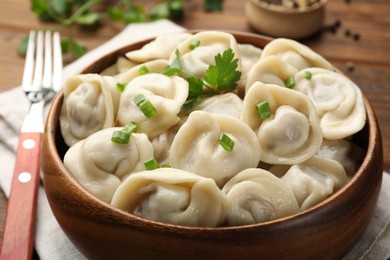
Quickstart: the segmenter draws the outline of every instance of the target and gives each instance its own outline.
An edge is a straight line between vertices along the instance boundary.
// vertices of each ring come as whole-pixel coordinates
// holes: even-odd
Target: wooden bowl
[[[298,214],[265,223],[243,226],[210,228],[181,226],[162,223],[141,218],[117,209],[97,199],[81,187],[71,176],[64,166],[62,159],[67,149],[59,129],[59,116],[63,98],[62,92],[54,101],[47,119],[43,148],[43,157],[44,185],[51,208],[58,222],[73,244],[86,256],[91,259],[143,259],[147,258],[162,259],[246,259],[251,258],[274,259],[285,259],[340,258],[348,252],[362,235],[369,223],[373,215],[381,185],[383,156],[380,133],[375,115],[369,101],[364,100],[367,111],[367,122],[363,130],[353,137],[354,142],[367,151],[362,165],[345,187],[315,206]],[[143,41],[113,52],[85,69],[84,72],[99,72],[115,62],[117,57],[123,55],[130,50],[137,49],[149,41]],[[240,33],[233,33],[240,43],[249,43],[263,48],[271,39],[259,35]]]
[[[320,30],[323,24],[325,11],[325,6],[328,0],[322,0],[318,3],[304,9],[297,9],[278,6],[272,4],[268,4],[261,0],[247,0],[245,7],[245,12],[249,23],[253,28],[262,33],[270,36],[297,39],[308,37],[314,34]]]

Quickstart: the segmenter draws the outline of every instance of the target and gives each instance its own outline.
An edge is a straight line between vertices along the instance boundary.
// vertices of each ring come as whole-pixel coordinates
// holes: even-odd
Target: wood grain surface
[[[390,0],[329,0],[326,10],[326,14],[323,31],[312,37],[300,41],[319,53],[348,75],[362,90],[372,105],[377,116],[382,133],[384,153],[384,169],[390,172],[390,29]],[[40,23],[30,9],[30,1],[22,0],[1,0],[0,5],[0,93],[20,85],[24,59],[18,56],[16,50],[20,42],[28,33],[30,29],[47,28],[51,25]],[[224,11],[217,13],[204,12],[201,0],[191,0],[189,9],[184,19],[176,23],[189,29],[216,29],[255,32],[247,23],[244,10],[245,1],[229,0],[224,0]],[[74,31],[74,35],[90,49],[98,46],[122,30],[124,25],[108,23],[104,23],[98,30],[87,30],[80,28]],[[0,190],[0,239],[3,232],[4,219],[6,208],[6,199]],[[65,63],[69,63],[71,59],[65,59]]]

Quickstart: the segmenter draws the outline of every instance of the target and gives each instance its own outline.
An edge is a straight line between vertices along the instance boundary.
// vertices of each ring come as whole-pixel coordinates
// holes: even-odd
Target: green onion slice
[[[293,76],[289,76],[285,81],[285,86],[288,88],[293,89],[295,86],[296,85],[295,80]]]
[[[144,165],[147,171],[148,170],[153,170],[159,168],[158,162],[157,162],[155,158],[150,158],[152,159],[149,159],[145,161],[144,160]]]
[[[133,98],[133,100],[135,103],[141,110],[146,117],[149,118],[153,117],[156,113],[157,115],[157,111],[156,109],[150,101],[151,100],[146,99],[144,95],[143,94],[139,94]]]
[[[137,125],[135,122],[131,122],[127,124],[123,129],[114,131],[111,138],[111,141],[120,144],[126,144],[129,142],[131,134],[137,131]]]
[[[113,132],[111,139],[112,142],[120,144],[127,144],[129,141],[131,134],[131,133],[124,132],[120,130],[118,130]]]
[[[195,39],[191,41],[189,45],[189,47],[192,51],[193,50],[200,45],[200,41]]]
[[[268,101],[262,101],[256,105],[257,110],[259,119],[262,120],[263,120],[270,117],[271,115],[271,110]]]
[[[139,105],[146,100],[145,96],[143,94],[139,94],[133,98],[133,100],[137,106],[141,106]]]
[[[231,152],[233,150],[235,142],[234,144],[234,142],[229,136],[224,133],[222,133],[219,139],[219,143],[222,147],[224,149],[229,152]]]
[[[145,74],[149,73],[149,69],[145,66],[142,66],[139,70],[140,75],[145,75]]]
[[[117,89],[119,92],[123,92],[126,86],[126,84],[124,83],[117,83],[116,85]]]
[[[130,134],[136,132],[138,127],[137,123],[135,122],[131,122],[127,124],[122,130],[123,132],[130,133]]]
[[[312,77],[312,73],[309,71],[305,71],[304,75],[306,79],[310,80]]]
[[[156,109],[153,105],[149,100],[146,100],[140,103],[139,107],[143,113],[147,118],[150,118],[157,114],[157,110]]]

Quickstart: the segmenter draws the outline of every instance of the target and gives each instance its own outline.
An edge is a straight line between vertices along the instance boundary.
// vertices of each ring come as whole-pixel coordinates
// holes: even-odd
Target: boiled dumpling
[[[260,146],[255,133],[244,123],[234,117],[210,113],[202,111],[195,111],[190,114],[188,119],[179,130],[174,139],[171,148],[169,162],[172,167],[186,170],[215,180],[220,188],[232,177],[239,172],[247,168],[257,167],[261,155]],[[227,151],[218,143],[222,132],[231,138],[234,142],[234,146],[232,151]]]
[[[349,180],[343,167],[340,163],[334,160],[322,158],[314,156],[303,163],[291,166],[285,175],[281,178],[290,188],[293,192],[302,210],[307,209],[323,200],[344,186]]]
[[[114,122],[119,102],[119,93],[116,88],[116,82],[112,77],[95,74],[86,74],[69,77],[65,82],[63,91],[64,93],[64,99],[60,116],[60,126],[62,135],[66,144],[70,146],[96,132],[102,129],[114,126]]]
[[[354,143],[350,141],[345,139],[335,140],[330,140],[324,139],[319,149],[316,154],[320,157],[335,160],[342,164],[348,176],[352,176],[355,174],[364,158],[365,154],[365,151]]]
[[[143,75],[142,69],[146,69],[146,73],[161,73],[168,65],[168,60],[159,59],[139,64],[117,75],[116,76],[117,81],[122,84],[127,84],[132,80],[137,77]]]
[[[140,49],[131,51],[126,53],[126,57],[132,60],[140,63],[153,60],[160,59],[168,59],[172,53],[180,43],[192,35],[189,33],[169,33],[157,36],[154,40],[149,43],[145,45]]]
[[[259,81],[263,83],[272,84],[278,85],[285,88],[285,81],[290,77],[295,75],[298,71],[296,68],[283,61],[283,59],[277,56],[270,56],[260,60],[255,64],[254,64],[252,68],[248,74],[247,80],[246,91],[248,91],[249,87],[253,85],[255,82]]]
[[[323,69],[319,68],[310,68],[301,71],[295,75],[296,90],[308,96],[313,103],[317,113],[320,118],[320,126],[324,137],[328,139],[342,139],[352,135],[361,130],[365,124],[366,116],[362,93],[358,86],[346,77],[341,74]],[[312,75],[309,80],[305,76],[308,72]]]
[[[315,110],[311,102],[305,95],[293,90],[275,85],[258,82],[250,87],[245,97],[241,116],[241,120],[249,125],[256,133],[262,150],[261,161],[271,164],[293,164],[305,161],[316,153],[323,139]],[[269,105],[271,114],[269,118],[260,121],[256,105],[263,101],[267,101]]]
[[[72,176],[87,190],[100,199],[109,204],[115,191],[120,184],[128,175],[145,169],[144,162],[153,157],[153,147],[145,134],[139,133],[132,133],[130,140],[127,144],[120,144],[112,142],[111,139],[113,132],[122,128],[117,127],[101,130],[88,137],[88,138],[77,143],[68,150],[64,158],[64,165]]]
[[[150,139],[151,139],[166,131],[170,128],[178,123],[180,119],[178,115],[184,102],[185,102],[188,95],[188,82],[182,78],[177,76],[168,77],[162,74],[154,73],[150,73],[134,78],[126,87],[121,96],[120,105],[118,113],[117,122],[120,126],[123,126],[130,122],[136,122],[138,125],[138,130],[147,134]],[[142,94],[152,105],[156,110],[156,114],[149,119],[134,102],[134,98],[140,94]]]
[[[224,186],[222,191],[227,194],[227,206],[226,208],[227,222],[229,226],[251,224],[259,223],[276,219],[291,215],[299,212],[300,208],[294,195],[285,182],[282,181],[266,170],[255,168],[251,169],[247,169],[239,173],[235,176]]]
[[[194,226],[219,226],[225,221],[225,202],[226,198],[223,192],[220,190],[212,179],[199,176],[195,174],[182,170],[171,168],[159,168],[154,170],[139,172],[128,177],[118,188],[114,195],[111,203],[113,206],[131,213],[138,216],[157,221],[179,225]]]
[[[243,104],[243,100],[234,93],[228,93],[217,95],[210,97],[201,101],[193,110],[199,110],[217,114],[229,115],[237,118],[241,117],[240,116]]]
[[[295,67],[298,71],[310,67],[318,67],[330,70],[334,69],[332,65],[325,59],[320,55],[305,45],[293,40],[289,39],[282,38],[278,38],[273,40],[265,46],[261,55],[261,59],[274,55],[278,56],[291,66]]]
[[[153,146],[154,152],[154,157],[159,164],[160,165],[168,164],[169,153],[171,148],[172,143],[178,131],[182,125],[185,121],[184,120],[180,120],[177,124],[169,129],[165,132],[155,137],[150,140]]]
[[[215,64],[215,57],[217,54],[221,54],[226,50],[230,48],[232,49],[237,59],[240,58],[236,40],[233,35],[225,32],[215,31],[205,31],[194,34],[178,45],[177,49],[180,53],[181,59],[180,59],[183,69],[191,74],[200,78],[204,77],[209,66]],[[195,41],[199,41],[199,46],[193,49],[190,48],[191,42]],[[169,61],[170,65],[176,58],[176,51],[171,54]],[[237,69],[241,72],[241,63],[239,60]]]
[[[261,53],[262,49],[255,46],[251,44],[242,44],[238,43],[238,48],[240,55],[241,67],[241,71],[242,73],[240,81],[238,83],[238,90],[239,94],[243,96],[245,91],[245,87],[247,83],[247,78],[252,68],[260,58]]]
[[[100,75],[109,76],[115,76],[128,70],[132,68],[133,67],[138,65],[138,63],[131,61],[124,57],[119,57],[116,62],[112,65],[108,67],[100,73]]]

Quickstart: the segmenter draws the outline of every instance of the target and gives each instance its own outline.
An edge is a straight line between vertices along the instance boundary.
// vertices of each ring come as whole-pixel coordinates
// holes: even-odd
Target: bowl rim
[[[265,222],[245,225],[235,226],[203,227],[205,226],[187,226],[172,224],[151,220],[137,216],[114,207],[108,203],[103,202],[90,193],[75,180],[65,167],[57,149],[56,138],[56,133],[60,134],[59,127],[59,120],[55,123],[54,118],[59,116],[64,95],[62,89],[53,101],[46,121],[45,134],[47,135],[48,149],[51,153],[55,151],[53,155],[54,162],[59,168],[62,174],[71,185],[75,186],[86,200],[101,209],[108,210],[113,218],[123,221],[126,225],[133,222],[135,228],[159,230],[164,232],[179,233],[196,236],[198,236],[198,231],[207,231],[213,233],[237,231],[241,232],[247,230],[259,229],[263,228],[267,229],[285,223],[289,223],[292,225],[298,224],[299,220],[313,214],[321,214],[321,211],[325,210],[331,206],[334,201],[345,193],[350,188],[356,185],[361,177],[365,173],[364,169],[367,168],[376,150],[382,149],[379,126],[375,114],[371,105],[363,93],[363,99],[366,110],[366,122],[364,128],[367,128],[368,138],[366,154],[359,168],[346,185],[332,195],[308,209],[304,210],[292,215]],[[142,46],[156,38],[153,37],[134,43],[115,50],[107,54],[99,59],[109,58],[109,56],[113,56],[118,57],[118,53],[122,53],[133,46]],[[248,36],[261,41],[270,41],[272,38],[258,34],[224,30],[218,30],[230,33],[232,33],[236,38],[238,34],[244,37]],[[91,64],[86,66],[80,73],[86,73],[93,68],[94,60]],[[205,30],[189,30],[190,34]]]

